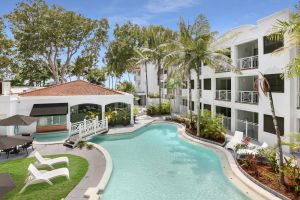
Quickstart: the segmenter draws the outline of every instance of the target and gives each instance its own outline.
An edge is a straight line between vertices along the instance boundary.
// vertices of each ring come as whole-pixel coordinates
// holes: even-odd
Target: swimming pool
[[[41,133],[35,133],[34,136],[34,140],[40,142],[50,142],[61,141],[67,139],[69,135],[68,131],[60,131],[58,132]]]
[[[224,174],[220,162],[219,155],[212,150],[202,146],[192,144],[180,138],[177,133],[177,126],[164,123],[150,125],[130,134],[120,136],[97,136],[91,139],[91,142],[99,144],[108,150],[112,158],[114,166],[112,175],[108,185],[101,197],[102,200],[199,200],[222,199],[241,200],[248,199],[245,195],[232,184]]]

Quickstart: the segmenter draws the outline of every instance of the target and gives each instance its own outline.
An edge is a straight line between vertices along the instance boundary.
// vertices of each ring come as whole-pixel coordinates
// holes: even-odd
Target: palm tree
[[[149,57],[149,61],[155,64],[157,71],[157,82],[159,89],[159,111],[161,114],[161,103],[162,99],[161,95],[162,91],[161,78],[162,71],[164,64],[163,59],[165,56],[166,51],[165,50],[165,45],[170,39],[174,38],[174,32],[161,26],[150,26],[146,29],[145,33],[147,40],[144,46],[140,48],[140,50],[144,55],[144,53],[148,55]]]
[[[284,68],[283,75],[284,75],[289,78],[298,77],[300,76],[300,24],[300,0],[296,6],[296,12],[292,14],[289,21],[276,20],[278,21],[271,32],[275,32],[269,36],[270,39],[277,40],[282,40],[285,35],[288,36],[287,47],[288,48],[294,48],[297,50],[297,54],[295,58],[291,60],[289,64]]]
[[[254,86],[255,90],[259,91],[259,89],[262,91],[265,96],[268,96],[270,104],[272,115],[274,126],[277,137],[278,154],[279,158],[279,180],[281,184],[284,184],[284,180],[283,163],[283,159],[282,146],[280,129],[279,128],[278,123],[275,112],[273,100],[271,88],[267,78],[261,73],[261,77],[256,80],[254,84]]]
[[[181,17],[179,24],[179,34],[177,40],[173,41],[168,45],[168,49],[169,53],[165,57],[166,63],[170,66],[175,66],[175,70],[182,75],[190,77],[191,70],[195,70],[197,74],[197,83],[201,82],[200,81],[200,75],[202,63],[206,63],[210,67],[215,70],[221,67],[231,69],[236,71],[235,67],[231,65],[231,59],[225,55],[225,50],[212,50],[211,46],[214,40],[215,32],[211,32],[210,29],[209,23],[204,15],[199,15],[195,21],[192,25],[186,25],[183,19]],[[197,110],[197,135],[200,136],[200,103],[200,88],[198,87],[196,108]]]
[[[133,65],[137,66],[141,65],[141,64],[145,66],[146,85],[146,108],[148,105],[148,94],[149,96],[148,87],[148,68],[147,66],[150,61],[151,61],[149,55],[148,56],[147,52],[142,52],[140,48],[136,48],[138,49],[134,49],[136,54],[136,56],[131,59],[133,60],[135,64]]]

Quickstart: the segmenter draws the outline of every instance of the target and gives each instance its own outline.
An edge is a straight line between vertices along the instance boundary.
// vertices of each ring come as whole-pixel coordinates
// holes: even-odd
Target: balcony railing
[[[227,129],[229,132],[231,129],[231,117],[229,117],[222,115],[222,121],[223,127]]]
[[[300,92],[298,92],[297,95],[297,108],[300,109]]]
[[[253,69],[258,68],[259,60],[258,61],[258,56],[256,55],[257,56],[253,56],[241,58],[237,60],[237,65],[241,70],[248,69]]]
[[[243,120],[237,119],[236,122],[236,130],[239,131],[243,132],[245,137],[249,137],[255,140],[258,140],[258,124],[251,122]]]
[[[216,99],[219,100],[230,101],[231,99],[231,90],[216,90]]]
[[[254,91],[239,91],[238,94],[238,99],[237,101],[241,103],[246,103],[257,104],[258,102],[258,92]]]

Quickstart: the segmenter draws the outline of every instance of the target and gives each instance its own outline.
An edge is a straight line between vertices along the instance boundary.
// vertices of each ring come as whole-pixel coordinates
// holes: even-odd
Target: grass
[[[0,164],[0,173],[9,173],[12,177],[16,184],[16,188],[10,192],[5,195],[3,199],[24,200],[40,199],[47,200],[53,200],[65,198],[71,191],[80,181],[86,173],[88,168],[88,164],[87,160],[81,157],[73,155],[65,154],[67,155],[60,155],[46,156],[51,157],[68,156],[70,164],[68,168],[70,172],[70,180],[68,180],[64,177],[55,178],[51,180],[54,185],[50,185],[46,183],[42,183],[30,186],[21,194],[18,193],[24,185],[25,180],[28,176],[27,173],[27,169],[30,163],[34,163],[36,160],[35,158],[31,158],[19,159],[5,162]],[[65,164],[58,164],[54,166],[56,168],[67,167]],[[46,170],[52,170],[49,168],[40,168]]]

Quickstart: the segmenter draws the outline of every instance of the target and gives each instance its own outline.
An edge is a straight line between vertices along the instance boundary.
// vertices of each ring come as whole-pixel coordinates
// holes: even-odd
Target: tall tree
[[[11,30],[14,36],[18,56],[17,58],[23,61],[28,59],[33,60],[38,60],[47,63],[46,67],[50,72],[53,79],[56,83],[61,83],[66,81],[66,76],[70,71],[71,64],[77,56],[91,59],[93,63],[97,63],[99,55],[100,49],[107,40],[108,39],[107,32],[109,26],[106,19],[97,20],[93,20],[85,17],[72,11],[67,11],[61,7],[54,5],[50,7],[42,0],[32,0],[30,1],[18,3],[16,8],[5,17],[9,20]]]
[[[89,70],[86,76],[86,78],[89,82],[99,85],[103,86],[105,85],[106,77],[106,69],[102,68],[93,68]]]
[[[13,41],[7,38],[6,34],[4,32],[5,26],[2,19],[0,17],[0,79],[4,77],[9,70],[11,65],[12,65],[11,52],[12,54]]]
[[[284,69],[283,74],[285,76],[289,78],[298,77],[300,76],[300,0],[296,6],[296,10],[291,16],[289,20],[290,21],[277,20],[277,22],[274,26],[273,30],[271,31],[274,33],[269,36],[270,39],[278,40],[282,40],[284,36],[287,36],[288,40],[286,41],[287,47],[288,49],[293,48],[297,49],[296,50],[296,55]]]
[[[115,25],[114,32],[114,39],[109,44],[105,56],[104,61],[111,74],[115,74],[116,78],[120,78],[124,73],[131,73],[135,66],[132,60],[133,56],[134,58],[135,53],[134,49],[142,45],[141,31],[139,26],[130,22],[127,22],[121,26],[118,24]]]
[[[255,83],[255,88],[258,92],[259,91],[261,90],[266,97],[267,95],[269,99],[272,116],[274,126],[277,138],[278,153],[279,159],[279,180],[281,184],[284,184],[285,183],[284,179],[284,175],[283,168],[284,167],[283,162],[283,155],[282,148],[281,135],[275,111],[273,99],[272,92],[268,79],[261,73],[261,77],[256,80]]]
[[[197,74],[197,85],[200,81],[200,75],[202,64],[205,63],[211,68],[216,70],[222,67],[230,69],[237,72],[237,69],[231,64],[232,62],[230,58],[226,56],[223,50],[210,49],[214,40],[215,32],[211,32],[210,29],[209,23],[204,15],[199,15],[191,26],[189,23],[187,26],[183,19],[180,20],[179,25],[179,32],[177,40],[175,40],[168,44],[167,50],[169,53],[165,57],[166,62],[168,66],[174,66],[177,73],[181,74],[186,77],[187,75],[190,76],[191,70],[195,70]],[[197,110],[197,135],[200,136],[200,122],[199,122],[201,113],[200,108],[200,88],[198,87],[196,108]]]
[[[157,82],[159,89],[159,112],[161,113],[162,94],[162,90],[161,77],[163,70],[164,66],[164,58],[166,55],[166,45],[170,40],[174,40],[176,34],[172,31],[161,26],[149,26],[145,31],[145,37],[148,39],[144,42],[144,46],[140,48],[141,52],[146,54],[149,56],[149,60],[154,64],[157,70]]]

